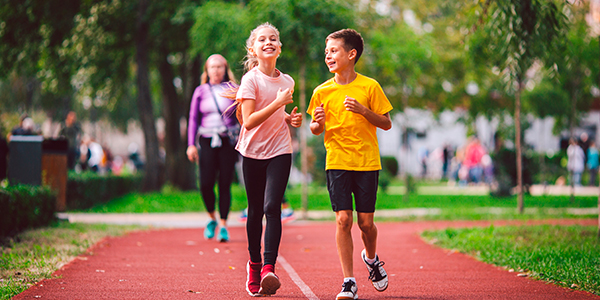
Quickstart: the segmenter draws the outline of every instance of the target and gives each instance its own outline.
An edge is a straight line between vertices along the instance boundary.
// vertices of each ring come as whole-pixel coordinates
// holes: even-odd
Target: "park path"
[[[244,288],[248,255],[244,227],[231,227],[230,232],[232,239],[228,244],[202,240],[202,229],[162,229],[134,232],[121,237],[106,238],[56,272],[52,279],[44,280],[12,299],[250,299]],[[600,299],[600,297],[584,292],[572,290],[530,279],[478,261],[466,255],[445,250],[428,244],[421,240],[418,234],[423,230],[449,227],[486,226],[492,222],[439,222],[412,222],[378,223],[379,235],[378,252],[390,277],[389,289],[381,293],[375,291],[368,281],[368,274],[359,257],[362,249],[359,232],[354,225],[355,255],[355,273],[358,283],[359,299]],[[342,277],[334,241],[335,227],[334,222],[293,222],[284,225],[280,254],[276,270],[283,284],[273,298],[292,299],[334,299],[341,287]],[[538,222],[592,225],[597,224],[597,220],[558,220]],[[493,225],[520,224],[519,222],[497,222]]]

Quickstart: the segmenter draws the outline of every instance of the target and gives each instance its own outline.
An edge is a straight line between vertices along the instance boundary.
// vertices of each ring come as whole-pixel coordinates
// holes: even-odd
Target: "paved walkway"
[[[43,281],[12,299],[250,299],[244,289],[246,272],[245,265],[248,258],[244,226],[230,227],[231,239],[230,243],[219,243],[202,239],[202,229],[196,228],[157,229],[130,233],[126,236],[105,239],[55,273],[53,279]],[[384,222],[378,223],[379,235],[378,252],[390,277],[390,286],[384,293],[378,293],[369,285],[367,272],[358,255],[362,249],[357,225],[353,228],[355,261],[354,270],[358,283],[360,299],[600,299],[589,293],[568,289],[523,277],[500,268],[485,264],[463,254],[445,250],[425,243],[418,235],[421,230],[471,226],[488,226],[491,222]],[[341,287],[342,278],[334,240],[335,226],[334,222],[293,222],[284,225],[282,240],[276,271],[282,282],[282,287],[273,298],[292,299],[334,299]],[[552,223],[596,225],[596,219],[539,221]],[[503,225],[516,222],[493,222],[494,225]]]
[[[60,219],[69,220],[70,222],[93,223],[101,223],[121,225],[138,225],[158,227],[181,228],[197,228],[204,227],[209,219],[208,215],[204,212],[198,213],[58,213],[57,215]],[[377,210],[376,217],[391,218],[395,218],[420,217],[430,215],[437,215],[441,214],[442,210],[438,208],[411,208],[407,209],[399,209]],[[544,208],[530,207],[525,209],[525,213],[536,213],[540,210],[544,210],[544,213],[548,215],[556,214],[557,215],[567,213],[573,215],[591,215],[598,214],[598,208]],[[293,223],[302,224],[308,222],[303,219],[314,221],[317,220],[334,220],[336,215],[331,211],[308,211],[305,218],[303,218],[303,212],[296,210],[295,215],[296,219]],[[517,208],[497,207],[481,207],[476,210],[481,213],[500,214],[514,212]],[[229,217],[228,226],[233,227],[245,226],[245,224],[239,221],[240,212],[231,212]]]

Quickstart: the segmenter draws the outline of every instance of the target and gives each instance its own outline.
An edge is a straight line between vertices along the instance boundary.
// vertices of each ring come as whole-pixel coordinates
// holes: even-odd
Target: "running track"
[[[202,240],[202,229],[166,229],[136,232],[121,237],[104,239],[79,257],[56,272],[53,279],[42,281],[12,299],[252,299],[245,291],[246,264],[248,257],[246,248],[245,227],[231,227],[230,232],[232,239],[228,244]],[[368,274],[358,255],[362,249],[359,232],[355,223],[353,235],[355,243],[355,275],[358,280],[358,299],[600,299],[592,294],[568,289],[522,277],[499,268],[479,262],[465,255],[444,250],[423,242],[417,234],[423,230],[449,227],[486,226],[490,222],[413,222],[383,223],[377,223],[379,231],[378,253],[390,277],[389,289],[381,293],[375,291],[368,281]],[[335,225],[331,223],[313,223],[295,222],[284,226],[279,258],[276,269],[283,285],[272,298],[291,299],[334,299],[341,288],[342,276],[334,241]],[[561,220],[552,223],[596,225],[598,220]],[[507,222],[494,222],[496,226]]]

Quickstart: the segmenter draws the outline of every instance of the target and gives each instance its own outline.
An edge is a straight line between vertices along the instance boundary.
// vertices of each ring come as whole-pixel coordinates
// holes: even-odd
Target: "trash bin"
[[[41,181],[43,185],[48,186],[57,193],[56,211],[65,211],[66,207],[66,195],[68,166],[67,159],[68,151],[68,140],[64,138],[60,138],[58,139],[45,139],[42,144],[41,167]]]
[[[9,144],[9,155],[8,178],[11,183],[16,183],[34,185],[41,185],[41,169],[42,147],[43,137],[32,135],[27,136],[19,135],[11,136]]]

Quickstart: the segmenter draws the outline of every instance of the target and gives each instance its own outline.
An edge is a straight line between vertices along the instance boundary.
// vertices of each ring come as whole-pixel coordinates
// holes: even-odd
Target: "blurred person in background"
[[[572,184],[575,186],[581,186],[581,176],[584,170],[585,164],[585,155],[583,149],[579,145],[575,139],[571,138],[570,140],[570,144],[567,149],[567,155],[568,159],[567,168],[571,175]]]
[[[236,80],[225,58],[218,54],[213,54],[207,59],[201,79],[201,85],[197,87],[191,99],[188,128],[188,147],[186,153],[190,162],[199,162],[200,188],[202,198],[210,219],[204,230],[204,238],[213,239],[218,223],[215,211],[217,200],[214,188],[218,182],[218,198],[220,225],[217,240],[224,242],[229,241],[229,234],[227,228],[227,221],[231,204],[231,185],[234,174],[235,164],[238,158],[238,153],[234,148],[237,142],[228,132],[232,128],[239,125],[234,113],[228,114],[223,114],[235,101],[220,95]]]
[[[77,162],[77,159],[80,155],[79,146],[81,142],[82,129],[80,125],[77,121],[77,117],[75,111],[70,111],[67,115],[64,123],[62,127],[59,132],[59,136],[67,139],[68,143],[67,161],[67,165],[69,170],[73,170]]]
[[[587,162],[586,164],[589,171],[589,176],[590,174],[588,186],[594,186],[596,185],[596,181],[599,169],[599,152],[597,148],[596,147],[595,141],[592,140],[589,145],[589,147],[587,151]]]

